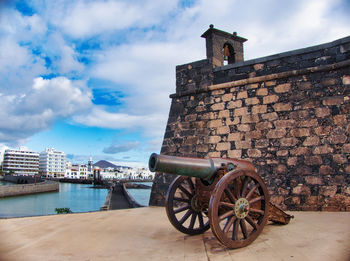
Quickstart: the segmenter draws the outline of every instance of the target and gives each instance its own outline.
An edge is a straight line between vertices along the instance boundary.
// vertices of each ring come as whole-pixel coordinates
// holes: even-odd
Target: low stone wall
[[[57,182],[49,181],[39,182],[41,183],[31,184],[16,185],[4,186],[0,186],[0,198],[13,196],[17,196],[31,194],[48,192],[59,191],[59,183]]]

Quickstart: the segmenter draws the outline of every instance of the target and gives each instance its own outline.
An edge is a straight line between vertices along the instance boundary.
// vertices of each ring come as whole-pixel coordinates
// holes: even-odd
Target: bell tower
[[[208,30],[202,34],[201,38],[202,37],[206,39],[206,49],[207,59],[211,59],[213,66],[217,67],[238,62],[244,61],[243,54],[243,43],[248,40],[242,37],[238,36],[236,32],[232,34],[217,29],[211,24]]]

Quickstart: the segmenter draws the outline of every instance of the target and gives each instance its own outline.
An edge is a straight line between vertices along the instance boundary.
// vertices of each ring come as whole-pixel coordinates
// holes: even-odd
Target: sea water
[[[51,192],[4,198],[0,198],[0,218],[5,218],[31,216],[47,215],[56,214],[55,208],[69,208],[73,213],[96,211],[100,210],[100,207],[104,205],[108,190],[109,189],[95,189],[90,187],[93,185],[87,184],[82,184],[60,183],[60,187],[59,192]],[[151,189],[128,189],[129,192],[134,199],[141,205],[148,206]],[[0,181],[0,185],[14,185],[11,183]],[[139,183],[151,186],[152,182]]]

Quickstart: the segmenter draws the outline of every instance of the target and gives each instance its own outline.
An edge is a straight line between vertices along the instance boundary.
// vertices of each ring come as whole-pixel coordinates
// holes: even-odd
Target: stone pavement
[[[220,245],[209,229],[204,235],[192,236],[185,235],[173,228],[167,218],[164,208],[150,207],[143,208],[89,213],[6,219],[0,219],[0,261],[44,261],[80,260],[84,261],[109,260],[199,260],[221,261],[230,260],[257,260],[261,261],[268,260],[304,260],[329,260],[350,261],[350,212],[291,212],[295,217],[290,224],[285,226],[269,225],[265,227],[263,233],[252,244],[245,248],[233,250],[226,249]]]

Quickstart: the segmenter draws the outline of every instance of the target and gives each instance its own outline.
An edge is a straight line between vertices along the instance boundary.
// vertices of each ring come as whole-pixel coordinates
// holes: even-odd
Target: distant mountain
[[[108,168],[117,168],[121,166],[118,166],[108,161],[104,160],[101,160],[97,162],[92,165],[99,167],[103,169]]]

